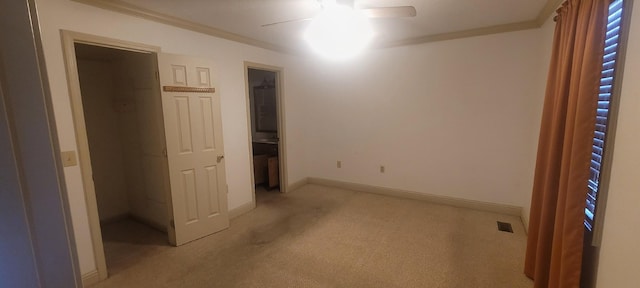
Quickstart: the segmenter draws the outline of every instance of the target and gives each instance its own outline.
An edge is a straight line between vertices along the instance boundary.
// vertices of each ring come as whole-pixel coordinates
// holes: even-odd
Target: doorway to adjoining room
[[[279,125],[280,121],[278,108],[279,102],[278,72],[247,67],[247,78],[251,129],[253,170],[256,198],[258,201],[263,198],[283,191],[282,187],[281,174],[280,136]]]

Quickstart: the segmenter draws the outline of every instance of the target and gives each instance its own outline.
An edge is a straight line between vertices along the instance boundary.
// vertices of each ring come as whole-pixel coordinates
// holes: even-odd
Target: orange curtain
[[[602,60],[608,8],[611,0],[568,0],[557,11],[553,48],[547,83],[538,148],[532,199],[529,230],[525,263],[525,274],[534,280],[534,287],[556,287],[567,288],[580,286],[580,280],[584,231],[583,221],[586,202],[587,182],[589,178],[592,140],[594,135],[597,101]]]

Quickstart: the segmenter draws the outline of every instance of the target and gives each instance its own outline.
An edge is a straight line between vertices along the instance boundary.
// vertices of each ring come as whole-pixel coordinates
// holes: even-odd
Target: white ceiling
[[[295,22],[265,27],[260,25],[299,18],[310,18],[317,14],[321,9],[316,0],[132,0],[121,0],[122,2],[151,11],[221,30],[290,50],[304,49],[303,33],[309,21]],[[551,4],[559,2],[552,0],[355,0],[356,7],[415,6],[418,16],[411,18],[370,19],[376,35],[374,44],[381,45],[387,43],[410,42],[414,39],[499,25],[526,22],[535,22]]]

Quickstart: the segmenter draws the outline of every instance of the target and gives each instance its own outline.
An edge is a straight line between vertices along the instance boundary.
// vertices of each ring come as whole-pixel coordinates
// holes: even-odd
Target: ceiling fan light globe
[[[312,20],[305,34],[305,38],[314,51],[326,57],[339,60],[353,57],[364,49],[370,41],[373,36],[372,30],[365,15],[359,11],[346,6],[338,5],[325,8],[319,15]]]

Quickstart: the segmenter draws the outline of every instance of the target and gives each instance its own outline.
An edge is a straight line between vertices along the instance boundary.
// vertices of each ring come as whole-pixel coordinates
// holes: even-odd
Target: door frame
[[[70,100],[79,162],[79,166],[82,178],[83,186],[93,250],[96,271],[83,276],[83,285],[89,285],[107,278],[108,276],[100,223],[92,169],[82,100],[75,48],[75,44],[78,43],[149,54],[156,54],[160,52],[160,47],[126,41],[66,30],[61,30],[62,45]],[[170,206],[171,202],[166,204]]]
[[[284,92],[284,68],[275,66],[246,61],[244,61],[245,87],[246,96],[245,99],[246,103],[249,156],[251,181],[252,203],[254,208],[256,204],[255,193],[255,182],[253,158],[253,139],[252,130],[251,107],[249,83],[249,69],[255,69],[272,72],[276,73],[276,100],[278,136],[279,140],[278,145],[280,193],[287,193],[288,183],[286,148],[286,138]]]

